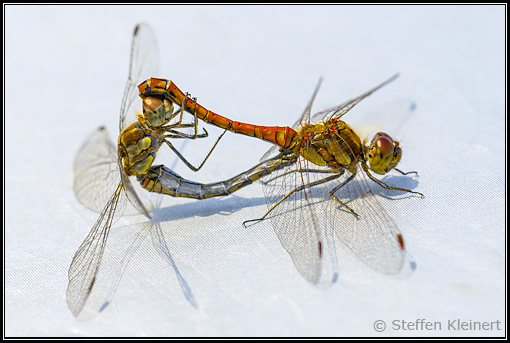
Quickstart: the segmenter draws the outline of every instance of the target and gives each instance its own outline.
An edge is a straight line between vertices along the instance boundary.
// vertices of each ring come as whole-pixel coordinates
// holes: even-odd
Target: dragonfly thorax
[[[119,136],[118,145],[118,151],[125,171],[128,176],[145,174],[152,164],[155,158],[156,153],[161,144],[160,140],[156,132],[146,126],[143,117],[139,117],[139,121],[132,124],[122,131]]]
[[[361,140],[355,131],[342,121],[330,122],[303,127],[301,134],[300,144],[300,155],[314,164],[321,166],[327,166],[337,170],[346,168],[354,172],[362,150]]]
[[[383,132],[378,132],[373,138],[369,146],[366,147],[370,169],[377,174],[384,175],[392,169],[396,167],[402,156],[402,152],[398,141],[394,141],[389,135]]]

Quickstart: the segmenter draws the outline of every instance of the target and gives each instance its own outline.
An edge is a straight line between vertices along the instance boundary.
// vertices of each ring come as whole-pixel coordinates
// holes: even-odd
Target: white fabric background
[[[5,229],[5,336],[414,336],[503,335],[504,323],[499,331],[447,331],[447,320],[504,322],[505,240],[505,6],[6,6],[5,11]],[[358,95],[399,71],[402,76],[358,105],[344,119],[355,126],[374,124],[401,139],[404,152],[401,169],[419,171],[419,177],[410,178],[407,185],[426,194],[426,199],[380,200],[404,232],[408,250],[418,265],[413,274],[394,278],[376,273],[338,246],[339,280],[326,290],[311,285],[298,273],[267,222],[246,229],[241,226],[243,220],[260,217],[266,210],[261,184],[256,184],[228,197],[201,201],[165,197],[158,214],[162,221],[142,241],[141,217],[125,217],[116,223],[108,243],[100,285],[95,285],[100,296],[115,295],[100,314],[86,321],[74,319],[66,304],[67,270],[74,253],[98,217],[75,200],[72,188],[74,155],[90,133],[103,124],[116,141],[119,107],[127,74],[132,30],[137,22],[149,22],[158,37],[161,56],[161,77],[171,79],[210,109],[240,121],[266,125],[292,125],[303,110],[320,75],[326,77],[313,108],[318,111]],[[192,174],[171,153],[162,153],[161,162],[194,181],[209,182],[226,179],[257,163],[269,144],[242,136],[226,135],[201,172]],[[443,331],[392,329],[392,320],[415,321],[420,318],[443,323]],[[215,140],[211,139],[179,146],[192,162],[199,163]],[[417,108],[409,117],[394,115],[411,103]],[[375,320],[385,320],[387,328],[382,334],[373,330]],[[222,132],[207,126],[213,138]],[[157,240],[158,232],[164,235],[166,246]]]

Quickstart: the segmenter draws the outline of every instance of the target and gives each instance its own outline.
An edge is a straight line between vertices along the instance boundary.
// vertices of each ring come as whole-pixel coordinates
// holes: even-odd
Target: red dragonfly
[[[422,195],[424,194],[403,188],[391,186],[376,178],[372,173],[384,175],[393,170],[406,175],[396,167],[403,155],[399,142],[382,132],[377,133],[371,141],[364,140],[341,118],[362,100],[396,78],[397,74],[374,88],[355,98],[329,109],[310,116],[312,104],[319,87],[320,81],[304,112],[290,131],[289,138],[284,135],[272,143],[281,142],[280,146],[274,146],[261,158],[262,162],[247,171],[227,180],[209,184],[203,184],[184,179],[165,166],[153,166],[143,178],[137,178],[148,191],[174,196],[200,199],[227,195],[262,178],[268,209],[267,213],[257,221],[270,217],[275,231],[282,244],[291,256],[296,267],[303,276],[312,283],[330,283],[336,280],[337,272],[333,237],[335,236],[358,257],[372,268],[386,274],[397,274],[404,267],[407,256],[403,236],[395,222],[377,199],[366,177],[382,188]],[[166,80],[159,91],[158,97],[176,101],[178,92],[170,91],[172,83]],[[215,125],[225,128],[232,128],[231,121],[222,119],[216,121]],[[141,90],[156,82],[152,79],[140,85]],[[201,108],[201,117],[207,118],[211,112]],[[235,131],[243,134],[252,135],[250,129]],[[240,123],[238,127],[251,126]]]

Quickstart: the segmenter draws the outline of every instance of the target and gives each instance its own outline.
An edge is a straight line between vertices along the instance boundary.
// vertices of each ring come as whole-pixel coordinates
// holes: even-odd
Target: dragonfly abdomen
[[[154,166],[149,169],[146,175],[140,175],[136,177],[141,184],[147,191],[179,197],[186,197],[198,199],[204,199],[219,196],[226,196],[270,174],[274,171],[295,163],[295,160],[283,161],[280,156],[260,163],[254,167],[229,179],[220,182],[204,184],[184,179],[168,168],[162,165]]]
[[[297,137],[297,132],[289,127],[267,126],[260,126],[234,121],[206,109],[181,91],[172,81],[164,79],[152,78],[143,82],[138,86],[140,97],[163,97],[180,106],[184,106],[185,110],[193,115],[206,122],[232,132],[258,138],[283,147],[289,147],[294,143]]]

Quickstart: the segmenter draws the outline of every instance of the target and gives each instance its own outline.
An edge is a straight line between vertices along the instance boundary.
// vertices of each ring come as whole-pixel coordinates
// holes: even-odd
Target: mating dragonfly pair
[[[81,312],[92,290],[101,262],[109,231],[115,218],[122,215],[128,201],[139,212],[150,218],[149,211],[135,191],[130,179],[132,175],[147,191],[175,196],[200,199],[228,195],[258,180],[262,180],[268,210],[264,217],[244,222],[260,221],[270,216],[276,234],[301,274],[314,284],[335,282],[337,275],[333,235],[369,266],[383,273],[394,274],[401,272],[406,259],[404,239],[396,224],[376,199],[366,177],[385,188],[423,195],[407,189],[389,186],[375,177],[372,173],[383,175],[392,170],[407,174],[396,168],[402,153],[398,143],[385,133],[377,133],[370,143],[361,139],[357,133],[340,118],[363,99],[395,79],[397,75],[359,96],[344,103],[311,116],[311,107],[320,86],[320,80],[300,119],[291,127],[266,127],[236,122],[208,110],[169,80],[147,77],[157,75],[158,55],[154,36],[148,25],[140,24],[135,29],[132,45],[129,75],[122,102],[119,121],[120,131],[117,147],[111,142],[104,127],[94,133],[80,150],[75,161],[75,177],[74,190],[80,202],[101,215],[74,256],[69,271],[67,303],[75,317]],[[203,165],[227,130],[271,142],[273,146],[254,167],[225,181],[203,184],[184,179],[164,165],[152,165],[160,146],[167,145],[191,170],[198,171]],[[172,145],[172,139],[199,139],[208,136],[207,130],[198,131],[198,119],[225,129],[200,165],[196,168]],[[138,95],[142,98],[142,112],[135,118],[128,118],[136,113]],[[192,122],[185,122],[185,116],[192,116]]]

